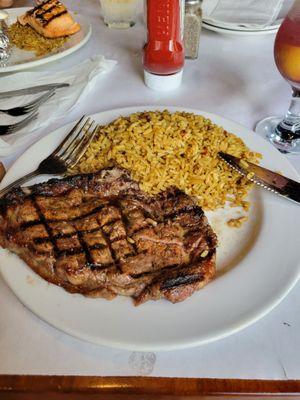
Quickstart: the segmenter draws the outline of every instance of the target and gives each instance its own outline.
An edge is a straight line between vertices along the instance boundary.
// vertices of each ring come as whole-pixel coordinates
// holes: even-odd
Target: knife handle
[[[297,202],[300,203],[300,186],[298,182],[293,182],[295,181],[290,180],[287,184],[284,189],[284,195],[287,196]]]

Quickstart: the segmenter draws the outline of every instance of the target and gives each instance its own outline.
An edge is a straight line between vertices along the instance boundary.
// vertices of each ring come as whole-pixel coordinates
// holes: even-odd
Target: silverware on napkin
[[[27,125],[32,121],[36,119],[38,115],[38,111],[37,109],[32,113],[27,116],[27,117],[20,121],[19,122],[7,125],[0,125],[0,136],[13,134],[14,133],[18,131]]]
[[[299,204],[300,202],[300,183],[267,169],[247,161],[219,151],[218,155],[231,167],[245,177],[256,184],[270,191],[286,198]]]
[[[41,95],[34,100],[22,106],[13,107],[9,109],[0,109],[0,116],[2,112],[3,113],[14,117],[23,115],[31,113],[35,111],[50,98],[55,94],[55,89],[46,92]],[[0,130],[1,132],[1,127]]]
[[[9,98],[11,97],[38,93],[43,91],[47,91],[53,89],[57,89],[70,86],[70,84],[66,83],[54,83],[52,84],[47,84],[43,85],[35,86],[28,88],[16,90],[8,91],[4,92],[0,92],[0,99],[5,98]]]

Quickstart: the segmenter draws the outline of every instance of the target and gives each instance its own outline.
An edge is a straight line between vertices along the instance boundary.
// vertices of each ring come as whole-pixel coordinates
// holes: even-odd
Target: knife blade
[[[257,165],[228,154],[221,152],[217,153],[229,166],[254,183],[268,190],[286,198],[299,204],[300,204],[300,183],[277,173]]]
[[[70,84],[68,83],[55,83],[51,84],[47,84],[43,85],[35,86],[28,88],[10,91],[2,92],[0,92],[0,99],[5,98],[9,98],[11,97],[37,93],[55,88],[57,89],[70,86]]]

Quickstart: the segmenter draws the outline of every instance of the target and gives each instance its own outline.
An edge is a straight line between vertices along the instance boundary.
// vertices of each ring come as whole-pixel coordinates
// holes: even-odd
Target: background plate
[[[4,67],[0,67],[0,73],[7,73],[35,67],[60,59],[76,51],[84,45],[90,38],[92,30],[91,26],[87,19],[79,14],[74,15],[71,11],[73,17],[81,26],[81,30],[75,34],[70,36],[69,40],[60,48],[56,52],[42,56],[37,57],[34,53],[13,47],[12,54],[6,66]],[[5,10],[9,15],[9,25],[13,23],[17,20],[17,17],[23,14],[31,8],[25,7],[23,8],[14,8]]]
[[[228,33],[238,31],[245,32],[243,34],[250,34],[254,32],[257,34],[269,33],[276,32],[283,21],[288,11],[291,7],[293,3],[293,0],[284,0],[276,20],[270,25],[263,27],[252,28],[239,25],[240,24],[232,24],[232,27],[229,27],[228,23],[219,20],[215,20],[207,15],[213,10],[216,5],[216,1],[211,0],[208,5],[208,1],[203,8],[203,19],[205,26],[205,28],[211,30],[222,33],[227,33],[225,32],[210,28],[213,27],[228,30],[227,34]],[[262,32],[267,31],[269,32]]]
[[[185,301],[174,305],[166,301],[149,302],[137,308],[133,306],[131,299],[120,297],[112,301],[101,299],[89,299],[77,294],[72,295],[40,278],[15,255],[5,250],[0,250],[0,270],[6,282],[23,304],[45,321],[71,335],[94,343],[133,350],[150,351],[170,350],[194,346],[216,340],[238,331],[256,321],[276,306],[294,285],[298,279],[300,267],[299,256],[300,236],[298,231],[300,224],[300,206],[260,189],[254,189],[251,193],[251,210],[248,222],[240,229],[227,228],[225,222],[232,212],[222,210],[208,213],[209,219],[219,237],[220,244],[217,256],[218,276],[214,281]],[[99,123],[103,124],[109,122],[120,115],[127,115],[133,112],[154,109],[184,110],[204,115],[227,130],[240,136],[252,150],[261,152],[264,157],[262,165],[274,170],[279,171],[293,179],[299,179],[298,175],[286,158],[267,142],[248,129],[236,123],[216,115],[196,110],[165,106],[161,107],[144,106],[112,110],[96,114],[92,117]],[[10,169],[2,182],[3,186],[35,168],[42,159],[59,143],[70,128],[70,124],[48,135],[36,143],[23,154]]]
[[[214,25],[211,24],[205,21],[203,21],[203,28],[219,33],[230,35],[246,36],[251,35],[257,35],[276,34],[278,30],[278,28],[273,29],[257,30],[242,30],[225,28]]]

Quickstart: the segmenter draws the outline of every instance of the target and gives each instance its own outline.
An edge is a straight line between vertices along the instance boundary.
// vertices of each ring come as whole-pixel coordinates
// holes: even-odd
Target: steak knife
[[[5,98],[9,98],[11,97],[38,93],[43,91],[47,91],[53,89],[57,89],[70,86],[70,84],[68,83],[54,83],[52,84],[47,84],[43,85],[35,86],[28,88],[16,90],[8,91],[4,92],[0,92],[0,99]]]
[[[256,184],[270,191],[286,198],[299,204],[300,202],[300,183],[267,169],[257,165],[225,153],[219,151],[218,155],[231,167],[245,177]]]

